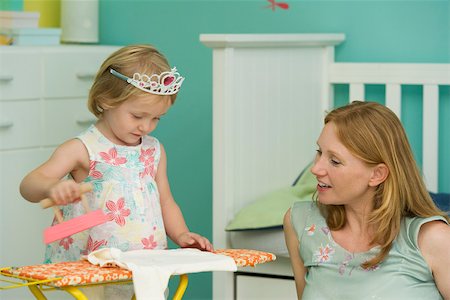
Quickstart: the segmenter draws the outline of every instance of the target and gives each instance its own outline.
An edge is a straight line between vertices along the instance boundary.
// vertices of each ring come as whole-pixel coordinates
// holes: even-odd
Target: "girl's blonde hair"
[[[141,95],[145,92],[122,80],[114,76],[110,72],[111,68],[120,73],[132,78],[134,73],[147,74],[147,75],[158,74],[172,70],[165,56],[154,47],[150,45],[130,45],[122,48],[111,54],[102,64],[95,78],[89,94],[88,103],[89,110],[97,117],[101,116],[105,107],[116,107],[131,97]],[[162,99],[168,99],[173,105],[177,94],[159,97]]]
[[[417,166],[403,126],[397,116],[389,108],[374,102],[367,102],[355,101],[350,104],[336,109],[327,114],[324,121],[325,125],[332,121],[335,126],[337,136],[344,146],[354,155],[371,167],[381,163],[385,164],[389,170],[389,174],[386,180],[377,187],[374,199],[373,210],[369,217],[369,223],[375,231],[372,243],[380,245],[381,249],[378,255],[371,260],[364,263],[361,267],[370,268],[384,260],[391,248],[394,240],[399,233],[401,221],[405,217],[429,217],[439,215],[449,220],[448,216],[437,208],[426,188]],[[319,207],[326,220],[327,224],[331,230],[339,230],[346,224],[346,217],[343,205],[323,205],[318,202]]]

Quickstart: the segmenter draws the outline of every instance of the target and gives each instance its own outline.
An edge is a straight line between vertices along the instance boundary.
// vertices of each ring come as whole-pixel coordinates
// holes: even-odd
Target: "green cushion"
[[[253,202],[242,208],[225,228],[226,231],[235,231],[270,228],[282,226],[284,215],[294,202],[299,201],[311,201],[313,193],[316,189],[317,181],[316,179],[309,170],[310,166],[307,166],[295,185],[276,190],[263,195]]]

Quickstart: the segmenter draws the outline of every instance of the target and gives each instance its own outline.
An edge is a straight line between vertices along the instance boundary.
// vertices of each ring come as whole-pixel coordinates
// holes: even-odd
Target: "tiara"
[[[149,76],[145,74],[135,73],[133,74],[133,78],[128,77],[110,68],[110,73],[120,79],[121,79],[143,91],[153,94],[160,95],[171,95],[176,94],[179,90],[185,78],[181,76],[177,71],[176,66],[169,71],[163,72],[160,74],[153,74]]]

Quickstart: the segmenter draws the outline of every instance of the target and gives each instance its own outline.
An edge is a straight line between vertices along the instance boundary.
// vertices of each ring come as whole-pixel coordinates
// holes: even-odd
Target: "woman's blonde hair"
[[[165,56],[159,52],[156,48],[150,45],[130,45],[122,48],[111,54],[102,64],[95,78],[89,94],[88,103],[88,108],[95,116],[100,117],[105,107],[115,107],[133,96],[141,95],[146,92],[142,91],[125,81],[114,76],[110,72],[111,68],[120,73],[132,78],[134,73],[147,74],[158,74],[172,70]],[[161,99],[168,99],[173,104],[176,98],[176,94],[168,96],[162,96]]]
[[[404,217],[429,217],[439,215],[449,220],[448,216],[437,208],[426,188],[417,166],[403,126],[397,116],[389,108],[374,102],[367,102],[355,101],[350,104],[336,109],[327,114],[323,123],[333,122],[338,138],[349,151],[368,165],[373,166],[382,163],[386,165],[389,170],[389,174],[386,180],[378,186],[374,198],[374,209],[369,217],[369,222],[375,230],[372,243],[380,245],[381,249],[378,255],[371,260],[364,263],[361,267],[370,268],[384,260],[391,248],[394,240],[399,233],[401,221]],[[343,205],[323,205],[318,202],[319,207],[326,220],[327,224],[331,230],[339,230],[346,224],[346,217]]]

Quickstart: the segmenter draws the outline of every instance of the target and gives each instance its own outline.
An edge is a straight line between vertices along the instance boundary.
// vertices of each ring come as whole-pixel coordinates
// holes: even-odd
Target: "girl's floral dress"
[[[93,125],[77,137],[83,142],[89,154],[90,160],[90,167],[89,176],[84,180],[93,184],[94,188],[93,192],[85,193],[92,211],[101,208],[108,217],[108,222],[49,244],[46,249],[45,262],[48,263],[79,260],[81,256],[103,247],[115,247],[123,251],[143,249],[167,249],[167,239],[163,222],[159,198],[159,194],[155,180],[156,173],[160,157],[160,144],[156,138],[149,136],[143,136],[140,146],[125,146],[115,145],[102,135],[96,127]],[[66,220],[83,215],[85,211],[81,203],[60,207]]]
[[[404,218],[399,235],[395,240],[387,258],[381,263],[369,269],[363,269],[360,265],[376,256],[380,248],[375,247],[366,252],[352,253],[343,248],[333,240],[332,234],[318,208],[314,202],[295,202],[291,209],[291,222],[296,232],[299,243],[300,254],[307,271],[305,276],[306,284],[302,297],[303,300],[324,300],[343,299],[347,300],[372,299],[415,299],[419,300],[436,299],[442,299],[435,284],[430,269],[421,254],[417,244],[417,239],[420,226],[428,222],[436,220],[447,221],[442,217],[438,216],[427,218]]]

